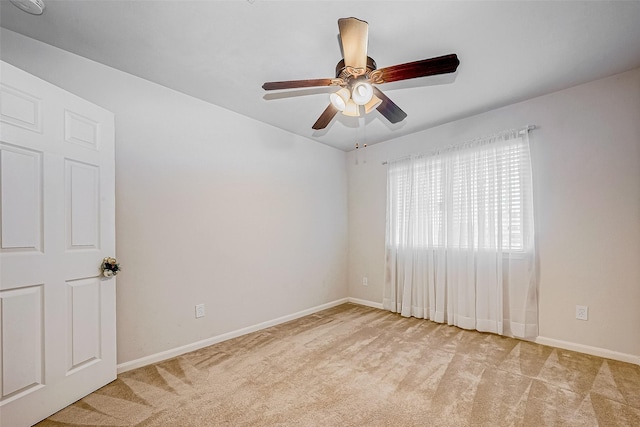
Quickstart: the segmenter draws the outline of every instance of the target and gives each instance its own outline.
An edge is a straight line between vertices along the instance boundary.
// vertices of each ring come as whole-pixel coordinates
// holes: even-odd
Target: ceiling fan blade
[[[381,100],[381,102],[376,109],[388,120],[392,123],[397,123],[401,121],[408,116],[406,113],[385,95],[378,88],[374,87],[374,92],[377,97]]]
[[[313,87],[326,86],[330,86],[335,83],[335,79],[317,79],[301,80],[287,81],[271,82],[267,82],[263,84],[262,88],[267,91],[272,90],[290,89],[297,88]]]
[[[338,20],[339,31],[345,63],[345,66],[363,70],[363,73],[366,69],[367,63],[368,29],[368,23],[359,19],[351,17],[352,18],[342,18]]]
[[[429,76],[455,72],[459,64],[459,61],[456,54],[452,54],[444,56],[421,60],[378,69],[372,73],[372,77],[373,82],[378,84]]]
[[[328,106],[320,116],[317,120],[312,127],[314,130],[318,130],[323,129],[327,126],[338,112],[338,109],[333,106],[333,104],[329,104]]]

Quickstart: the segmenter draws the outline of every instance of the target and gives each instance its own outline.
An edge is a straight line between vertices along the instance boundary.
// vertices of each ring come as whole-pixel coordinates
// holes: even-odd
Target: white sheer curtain
[[[527,130],[513,130],[430,155],[413,157],[389,162],[387,189],[386,272],[383,304],[386,309],[403,315],[424,318],[465,328],[519,337],[537,337],[537,287],[530,154]]]

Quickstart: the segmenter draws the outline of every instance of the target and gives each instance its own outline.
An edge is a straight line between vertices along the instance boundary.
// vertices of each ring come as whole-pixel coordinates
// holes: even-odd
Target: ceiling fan
[[[330,95],[330,103],[312,127],[316,130],[323,129],[328,125],[338,112],[355,117],[360,116],[363,107],[365,115],[375,109],[393,124],[403,120],[408,115],[374,85],[428,76],[455,72],[459,64],[457,55],[453,54],[396,65],[378,69],[374,60],[367,55],[368,35],[368,22],[351,17],[338,19],[338,25],[344,58],[336,66],[336,77],[332,78],[286,81],[268,82],[262,86],[264,91],[325,86],[336,86],[341,88]]]

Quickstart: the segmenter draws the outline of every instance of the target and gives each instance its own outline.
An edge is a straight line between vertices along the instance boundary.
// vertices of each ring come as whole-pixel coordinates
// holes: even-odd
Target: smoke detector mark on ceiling
[[[45,3],[41,0],[10,0],[13,4],[22,10],[28,13],[35,15],[41,15],[45,8]]]

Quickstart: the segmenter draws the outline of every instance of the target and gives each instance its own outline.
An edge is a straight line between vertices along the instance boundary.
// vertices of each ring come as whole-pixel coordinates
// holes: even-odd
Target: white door
[[[111,113],[0,60],[0,393],[0,426],[15,427],[32,425],[116,378],[115,327],[115,279],[103,280],[99,274],[103,257],[115,255],[114,117]]]

